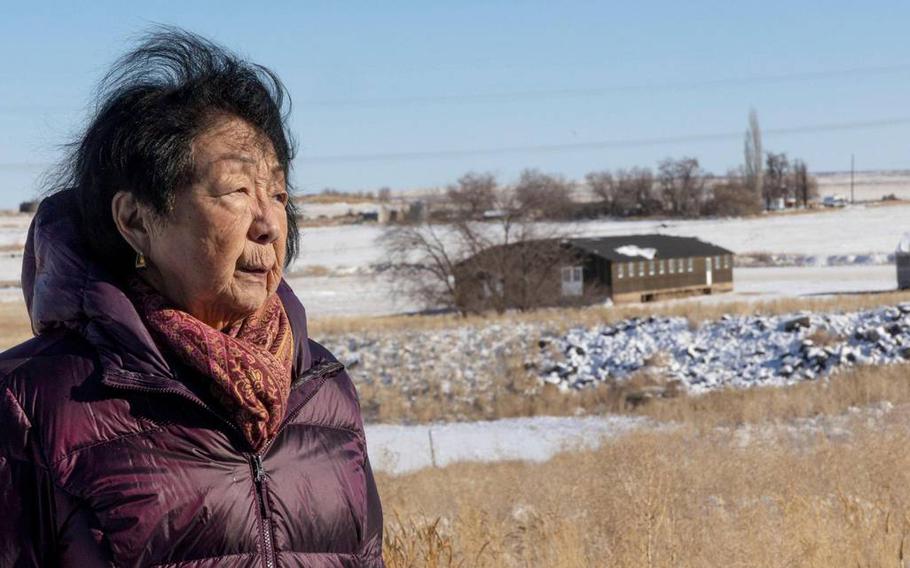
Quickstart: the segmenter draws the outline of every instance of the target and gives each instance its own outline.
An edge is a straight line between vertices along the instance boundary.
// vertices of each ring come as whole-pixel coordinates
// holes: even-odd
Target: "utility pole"
[[[851,154],[851,175],[850,184],[851,200],[851,204],[855,204],[854,193],[854,154]]]

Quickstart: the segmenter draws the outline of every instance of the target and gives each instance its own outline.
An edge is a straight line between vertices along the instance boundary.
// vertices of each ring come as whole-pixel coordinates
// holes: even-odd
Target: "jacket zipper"
[[[261,451],[250,455],[250,461],[258,504],[258,515],[260,519],[260,539],[263,549],[263,557],[266,568],[275,568],[276,562],[273,538],[270,522],[270,510],[268,503],[266,478],[262,458],[271,446],[278,434],[309,400],[308,398],[299,405],[297,409],[283,420],[273,437]],[[175,389],[156,389],[147,387],[120,385],[115,385],[111,387],[138,392],[170,394],[178,396],[206,410],[237,433],[243,438],[241,430],[231,422],[220,415],[201,401],[189,396],[185,392]],[[312,379],[337,372],[345,368],[342,363],[335,361],[312,366],[290,385],[293,391]]]
[[[302,402],[296,410],[288,415],[279,426],[275,434],[259,452],[251,455],[250,459],[259,507],[259,513],[261,528],[260,535],[263,545],[263,557],[266,568],[274,568],[277,561],[274,550],[274,545],[270,522],[270,510],[268,503],[267,483],[262,458],[267,453],[278,434],[309,400],[307,399]],[[315,377],[321,377],[341,370],[344,366],[339,362],[332,362],[318,367],[313,367],[292,384],[292,391]]]
[[[266,568],[274,568],[275,564],[273,539],[270,522],[270,509],[268,505],[268,501],[265,474],[260,454],[253,454],[250,459],[253,472],[253,477],[256,490],[259,508],[260,526],[260,538],[263,545],[263,557]]]

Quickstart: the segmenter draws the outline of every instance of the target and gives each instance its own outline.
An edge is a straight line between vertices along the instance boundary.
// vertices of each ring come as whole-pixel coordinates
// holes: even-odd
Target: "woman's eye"
[[[287,203],[288,198],[288,194],[284,192],[273,195],[274,199],[283,205]]]

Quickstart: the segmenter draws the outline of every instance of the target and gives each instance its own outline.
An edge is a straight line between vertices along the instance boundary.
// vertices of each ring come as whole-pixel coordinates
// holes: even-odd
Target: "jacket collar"
[[[96,348],[106,382],[122,383],[150,388],[164,388],[177,379],[175,369],[156,344],[132,303],[123,291],[117,279],[92,257],[81,233],[76,190],[65,190],[43,199],[29,228],[23,260],[21,282],[33,332],[38,335],[60,327],[76,331]],[[297,377],[311,366],[312,360],[308,341],[305,309],[287,283],[282,280],[277,291],[290,320],[295,342],[295,354],[291,377]]]

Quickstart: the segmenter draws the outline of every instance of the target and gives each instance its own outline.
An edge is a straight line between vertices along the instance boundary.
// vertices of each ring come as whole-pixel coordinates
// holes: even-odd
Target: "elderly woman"
[[[22,269],[22,285],[35,337],[1,355],[0,377],[0,566],[308,566],[381,566],[382,512],[368,460],[356,392],[346,372],[327,350],[307,337],[305,310],[281,276],[297,250],[298,235],[287,187],[293,147],[287,134],[284,89],[275,75],[191,34],[167,28],[151,35],[140,47],[120,60],[103,83],[97,112],[71,153],[60,189],[43,201],[30,227]]]

